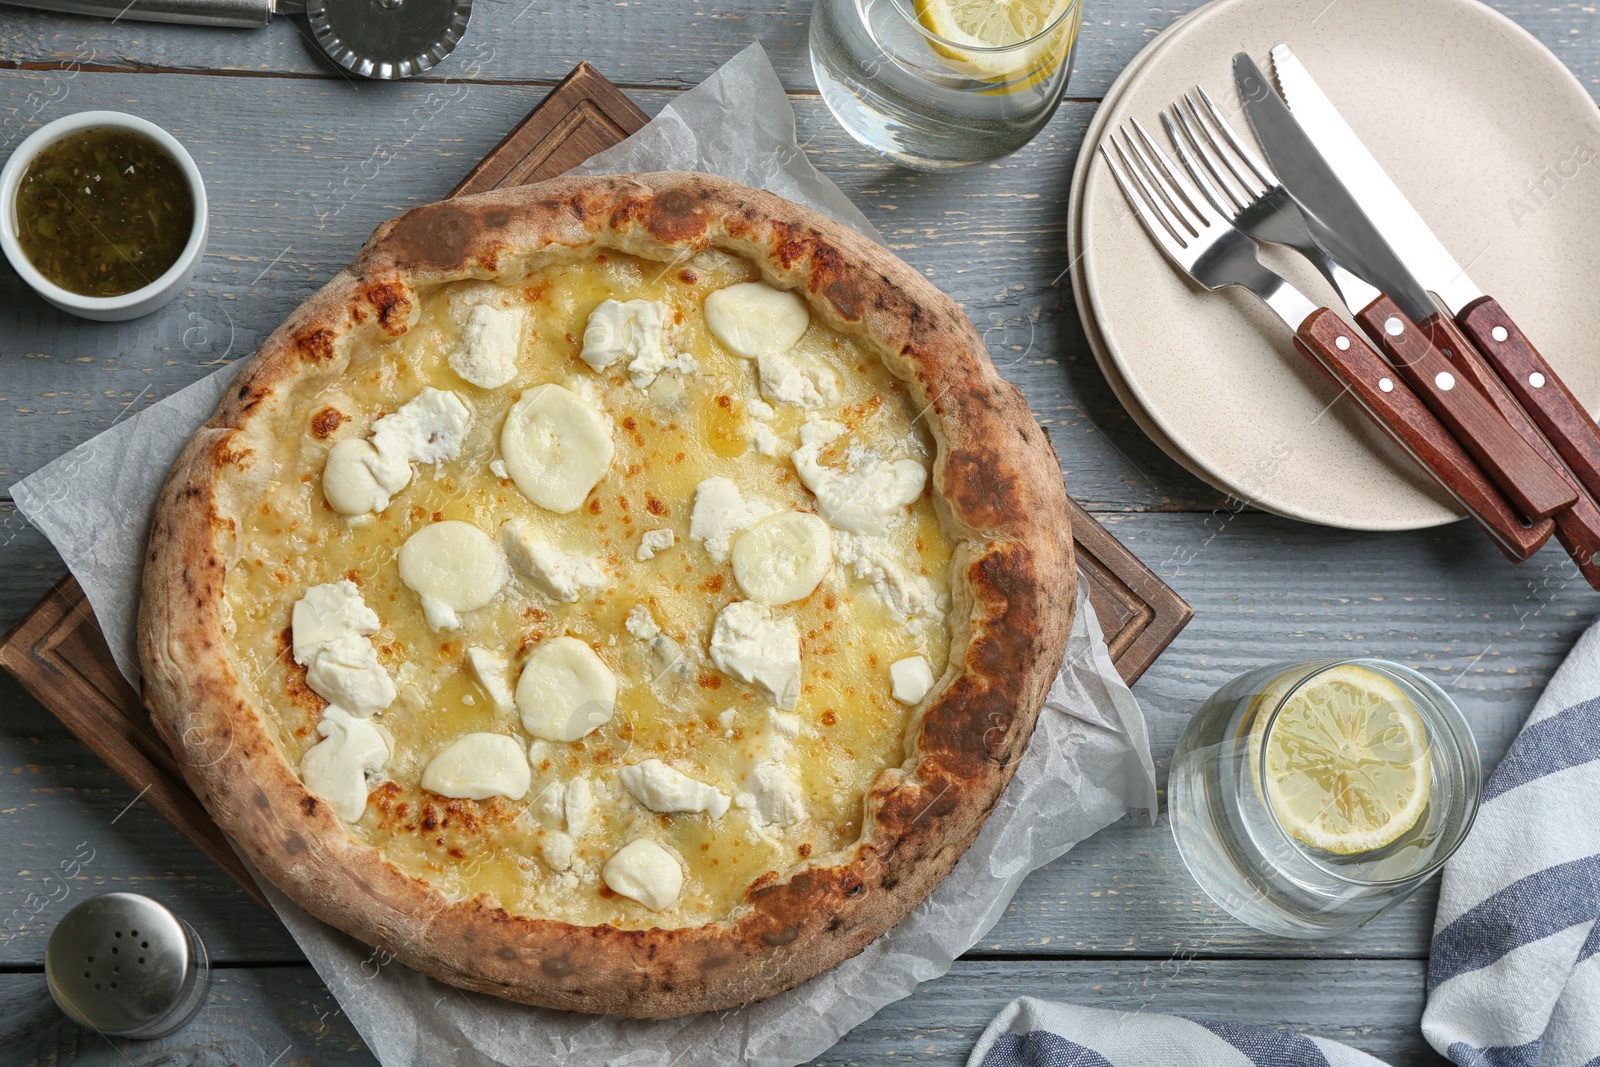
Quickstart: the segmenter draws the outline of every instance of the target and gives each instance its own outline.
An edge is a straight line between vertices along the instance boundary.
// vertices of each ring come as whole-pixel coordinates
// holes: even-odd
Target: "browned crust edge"
[[[665,1017],[742,1005],[783,991],[843,961],[894,925],[951,870],[1010,780],[1062,657],[1076,600],[1071,535],[1058,459],[1018,390],[997,376],[978,334],[956,305],[898,258],[834,221],[761,190],[701,174],[663,173],[557,180],[424,206],[381,225],[355,262],[310,299],[265,342],[178,460],[159,500],[144,571],[139,646],[153,718],[203,803],[261,872],[307,911],[418,970],[456,986],[545,1007],[641,1017]],[[731,920],[676,930],[585,927],[509,914],[486,896],[457,902],[391,864],[380,850],[356,841],[329,808],[307,792],[233,674],[226,648],[224,578],[233,546],[235,503],[264,472],[249,445],[299,375],[339,371],[344,340],[362,330],[404,331],[415,318],[414,284],[493,274],[501,263],[551,245],[579,249],[599,243],[665,261],[709,246],[747,256],[775,285],[799,291],[832,328],[869,339],[927,412],[938,450],[934,471],[942,520],[967,543],[957,552],[951,667],[920,719],[914,760],[882,774],[867,797],[862,841],[846,855],[825,857],[747,895],[749,906]]]

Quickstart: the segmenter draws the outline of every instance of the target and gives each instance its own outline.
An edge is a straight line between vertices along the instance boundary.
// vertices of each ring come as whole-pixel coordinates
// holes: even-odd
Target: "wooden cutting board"
[[[0,664],[146,800],[264,905],[266,901],[222,833],[186,785],[172,755],[157,736],[139,696],[118,672],[91,608],[75,579],[68,575],[0,641]],[[449,195],[453,196],[534,182],[563,173],[642,127],[649,117],[622,92],[587,63],[579,64]],[[1192,609],[1077,503],[1068,499],[1079,566],[1118,671],[1131,685],[1192,617]]]

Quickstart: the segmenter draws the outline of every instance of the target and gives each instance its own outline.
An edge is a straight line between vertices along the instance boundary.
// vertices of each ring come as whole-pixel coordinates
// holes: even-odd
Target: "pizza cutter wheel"
[[[145,21],[250,28],[265,26],[275,14],[306,14],[317,44],[337,66],[363,77],[386,80],[410,77],[434,67],[454,50],[467,28],[473,0],[132,0],[0,0],[10,6]]]

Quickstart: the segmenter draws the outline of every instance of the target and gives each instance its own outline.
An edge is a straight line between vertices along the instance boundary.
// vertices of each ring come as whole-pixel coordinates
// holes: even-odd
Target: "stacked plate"
[[[1379,161],[1478,284],[1498,297],[1591,412],[1600,402],[1600,350],[1584,316],[1600,286],[1600,113],[1586,90],[1551,52],[1513,22],[1472,0],[1218,0],[1176,21],[1140,53],[1111,87],[1088,132],[1073,181],[1069,235],[1074,293],[1092,349],[1115,393],[1141,428],[1176,461],[1220,491],[1285,517],[1350,529],[1399,531],[1440,525],[1464,517],[1458,507],[1295,350],[1283,324],[1248,293],[1201,291],[1169,265],[1135,219],[1096,149],[1105,132],[1135,117],[1164,144],[1157,116],[1183,93],[1203,84],[1244,136],[1250,131],[1232,86],[1231,56],[1246,50],[1271,74],[1269,49],[1280,41],[1290,44]],[[1342,311],[1333,293],[1306,262],[1271,246],[1262,257],[1314,299]]]

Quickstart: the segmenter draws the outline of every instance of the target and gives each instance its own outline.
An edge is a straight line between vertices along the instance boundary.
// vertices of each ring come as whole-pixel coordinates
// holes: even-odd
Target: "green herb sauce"
[[[16,210],[19,243],[30,261],[49,281],[76,294],[98,297],[118,296],[147,286],[167,271],[178,259],[194,228],[194,201],[185,173],[166,150],[145,135],[118,129],[100,128],[77,131],[49,145],[31,162],[18,188]]]

